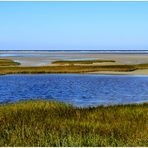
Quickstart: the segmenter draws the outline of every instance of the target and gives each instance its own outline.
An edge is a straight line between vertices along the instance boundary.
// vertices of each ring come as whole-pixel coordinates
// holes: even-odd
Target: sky
[[[61,50],[59,49],[66,50],[109,50],[125,50],[148,50],[148,2],[4,2],[0,1],[0,50],[8,50],[6,49],[21,50],[28,49],[33,50],[37,49],[42,50],[42,49]]]

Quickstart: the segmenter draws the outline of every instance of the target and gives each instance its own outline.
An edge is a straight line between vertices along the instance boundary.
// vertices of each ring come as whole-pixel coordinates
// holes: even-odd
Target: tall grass
[[[40,101],[30,101],[15,103],[14,104],[0,105],[0,146],[148,146],[148,104],[134,105],[123,105],[103,107],[103,106],[91,108],[76,108],[72,106],[61,103],[55,102],[51,102],[39,100]]]

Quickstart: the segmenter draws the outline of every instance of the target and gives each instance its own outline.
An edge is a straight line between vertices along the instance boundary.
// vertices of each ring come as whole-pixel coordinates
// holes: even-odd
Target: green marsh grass
[[[113,60],[72,60],[74,61],[68,60],[70,61],[55,61],[51,63],[54,64],[92,64],[97,63],[110,62],[116,62]]]
[[[0,74],[31,74],[48,73],[83,73],[99,71],[120,71],[118,72],[127,71],[133,71],[138,69],[131,65],[112,65],[94,66],[82,66],[70,65],[68,66],[41,66],[35,67],[27,66],[17,66],[19,67],[10,66],[0,67]]]
[[[17,62],[12,61],[14,60],[6,59],[0,59],[0,66],[16,66],[20,64]]]
[[[105,107],[101,106],[98,107],[78,108],[62,103],[39,100],[37,101],[29,101],[21,102],[10,104],[0,105],[0,146],[148,146],[148,103],[143,104],[123,105],[109,106]]]

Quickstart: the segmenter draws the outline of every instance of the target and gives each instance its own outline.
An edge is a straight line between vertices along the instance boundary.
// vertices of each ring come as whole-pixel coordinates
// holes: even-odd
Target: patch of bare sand
[[[100,71],[92,72],[88,72],[91,74],[102,74],[115,75],[148,75],[148,69],[143,69],[141,70],[137,70],[129,72],[123,72],[109,71]]]

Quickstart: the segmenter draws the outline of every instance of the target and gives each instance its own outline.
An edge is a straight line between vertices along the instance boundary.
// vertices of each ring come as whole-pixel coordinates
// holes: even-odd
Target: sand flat
[[[96,59],[115,60],[116,62],[116,64],[135,64],[148,63],[148,54],[120,54],[114,53],[110,54],[106,53],[102,54],[103,53],[91,53],[75,52],[71,52],[65,51],[57,52],[39,51],[36,52],[32,51],[8,51],[2,52],[1,50],[0,54],[0,58],[5,58],[10,59],[21,62],[22,66],[30,66],[46,65],[50,64],[52,61],[61,60],[86,60],[90,59],[91,60]]]
[[[91,74],[101,74],[114,75],[148,75],[148,69],[143,69],[141,70],[137,70],[129,72],[124,72],[110,71],[100,71],[92,72],[88,72]]]
[[[36,51],[38,52],[32,51],[1,51],[0,54],[0,58],[9,59],[11,59],[17,62],[21,62],[21,66],[44,66],[48,65],[51,66],[51,62],[53,61],[62,60],[92,60],[96,59],[105,60],[114,60],[117,62],[113,63],[97,63],[94,65],[105,65],[124,64],[137,64],[148,63],[148,54],[131,54],[125,53],[127,54],[111,53],[90,53],[84,52],[86,53],[81,52],[77,52],[59,51],[54,52],[42,51]],[[143,69],[145,70],[137,70],[129,72],[120,72],[106,71],[92,72],[90,73],[101,74],[118,74],[137,75],[148,75],[148,69]]]

